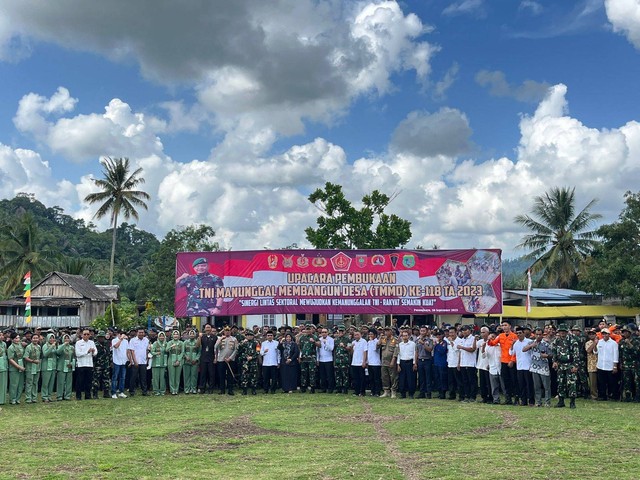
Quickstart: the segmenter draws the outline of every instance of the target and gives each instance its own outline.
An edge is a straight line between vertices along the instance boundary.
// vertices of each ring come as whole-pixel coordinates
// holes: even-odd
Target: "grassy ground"
[[[444,400],[397,400],[322,394],[222,396],[215,395],[143,397],[0,407],[0,418],[4,423],[0,442],[5,459],[0,478],[98,478],[139,479],[143,478],[318,479],[392,479],[469,478],[509,480],[595,478],[638,479],[640,470],[640,405],[581,401],[576,410],[466,404]]]

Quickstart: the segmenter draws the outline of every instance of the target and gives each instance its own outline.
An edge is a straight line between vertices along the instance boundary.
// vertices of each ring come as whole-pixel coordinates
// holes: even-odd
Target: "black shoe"
[[[414,394],[410,394],[409,397],[410,399],[414,399]]]
[[[335,392],[332,390],[328,390],[326,393],[332,394]],[[326,392],[322,392],[324,393]]]
[[[426,397],[425,393],[420,393],[417,398],[420,399],[425,399]]]
[[[306,393],[307,388],[305,387],[301,387],[300,392],[301,393]]]
[[[234,396],[234,394],[233,390],[229,390],[228,393],[228,395],[233,396]]]
[[[268,394],[269,392],[269,390],[264,390],[264,394]]]
[[[315,388],[311,388],[309,393],[311,394],[315,394],[316,392],[315,393]]]
[[[494,402],[493,400],[493,405],[500,405],[500,401],[499,400],[495,400]]]
[[[401,396],[401,398],[405,399],[407,397],[406,393],[402,393]]]
[[[148,396],[148,392],[144,392],[143,391],[142,396]]]
[[[224,395],[225,391],[224,393],[224,390],[221,390],[217,393],[220,395]]]
[[[555,408],[561,408],[565,407],[564,398],[562,397],[560,397],[557,404],[556,404]]]
[[[251,390],[251,394],[253,395],[257,395],[256,389],[254,388],[252,389]]]
[[[505,402],[503,403],[506,405],[512,405],[513,403],[511,399],[512,398],[506,398]]]
[[[427,399],[432,399],[432,395],[431,393],[427,393],[426,396]]]
[[[446,399],[446,395],[443,393],[441,393],[438,398],[441,399]]]
[[[570,409],[574,409],[576,408],[575,399],[576,398],[571,398],[570,401]]]
[[[247,395],[247,390],[248,389],[244,388],[242,390],[242,395]]]
[[[344,388],[343,392],[345,395],[349,393],[349,392],[348,388]]]

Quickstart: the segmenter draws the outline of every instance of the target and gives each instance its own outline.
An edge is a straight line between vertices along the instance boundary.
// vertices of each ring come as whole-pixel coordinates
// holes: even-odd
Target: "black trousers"
[[[361,366],[355,366],[351,365],[351,372],[352,382],[355,394],[360,395],[365,395],[365,377],[364,368]]]
[[[460,375],[456,367],[447,367],[447,380],[449,391],[449,399],[455,399],[457,394],[462,394],[461,389],[461,384]]]
[[[212,392],[215,386],[215,364],[212,362],[201,362],[199,366],[199,377],[198,388],[203,392],[205,391]]]
[[[270,390],[272,393],[276,391],[277,383],[278,370],[277,366],[266,366],[262,365],[262,370],[263,388],[266,394]]]
[[[233,392],[235,369],[235,361],[231,361],[227,362],[223,361],[219,361],[217,364],[217,372],[219,388],[220,392],[224,392],[226,387],[228,392]]]
[[[475,398],[475,394],[477,382],[476,369],[475,367],[460,367],[460,373],[462,384],[460,399],[470,399]]]
[[[518,386],[517,381],[516,369],[515,365],[511,367],[509,367],[508,363],[501,363],[501,377],[504,383],[506,394],[507,400],[510,401],[513,397],[517,396],[517,390]]]
[[[82,393],[85,392],[85,399],[91,399],[91,392],[93,377],[93,367],[77,367],[76,370],[77,375],[76,384],[76,396],[79,401],[82,397]]]
[[[335,384],[334,365],[332,361],[330,362],[319,362],[319,373],[320,381],[319,385],[320,389],[324,390],[333,391],[335,388]]]
[[[381,374],[382,366],[373,366],[369,365],[368,367],[370,388],[372,395],[377,396],[381,394],[382,386],[382,379]]]
[[[418,374],[421,394],[431,394],[432,390],[433,364],[433,359],[418,359]]]
[[[415,394],[416,386],[416,382],[415,373],[413,370],[413,360],[401,360],[400,363],[401,371],[399,372],[398,385],[398,389],[404,396],[407,393],[412,396]]]
[[[597,377],[598,397],[601,399],[615,399],[619,398],[619,392],[616,383],[617,383],[612,371],[607,371],[599,369],[597,371]]]
[[[131,363],[131,370],[129,390],[131,394],[135,393],[135,390],[139,383],[143,394],[146,394],[148,390],[147,377],[147,364],[140,364],[139,363],[137,367]]]
[[[533,379],[530,371],[526,370],[517,370],[517,379],[519,390],[519,396],[521,404],[534,404],[534,400]]]
[[[492,397],[490,383],[490,375],[488,370],[478,369],[479,374],[480,388],[480,394],[484,402],[492,402]]]

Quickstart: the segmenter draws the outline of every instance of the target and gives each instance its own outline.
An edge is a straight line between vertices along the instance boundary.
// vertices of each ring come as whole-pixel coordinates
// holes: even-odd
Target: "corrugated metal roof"
[[[503,305],[503,312],[500,317],[529,319],[549,319],[572,318],[602,318],[606,316],[627,317],[634,317],[640,314],[640,308],[630,308],[622,306],[612,305],[592,305],[532,307],[531,312],[527,313],[525,306]],[[487,317],[487,314],[475,314],[479,317]],[[497,315],[491,315],[493,318]]]

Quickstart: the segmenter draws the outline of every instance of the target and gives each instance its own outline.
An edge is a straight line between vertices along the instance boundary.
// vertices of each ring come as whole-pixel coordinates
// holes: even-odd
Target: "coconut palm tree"
[[[118,218],[122,212],[125,219],[133,218],[138,220],[139,216],[136,207],[148,208],[144,200],[151,198],[146,192],[133,189],[146,181],[140,175],[143,169],[139,168],[130,174],[130,164],[128,158],[116,158],[106,157],[101,160],[103,168],[104,179],[93,179],[94,184],[102,190],[88,195],[84,199],[91,204],[102,203],[93,217],[99,219],[110,213],[113,232],[110,264],[109,283],[113,285],[113,279]]]
[[[575,216],[575,188],[555,187],[543,195],[535,198],[531,216],[527,215],[517,215],[514,222],[529,229],[532,233],[524,236],[521,243],[515,247],[531,250],[524,258],[535,260],[531,266],[532,273],[541,275],[540,279],[550,286],[565,288],[575,287],[577,283],[577,276],[581,263],[597,244],[597,234],[593,231],[586,231],[602,215],[591,213],[590,209],[598,202],[595,198]]]

